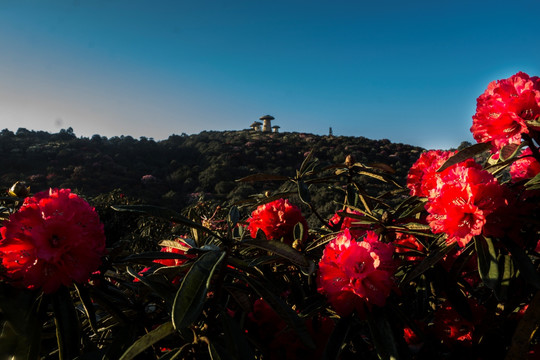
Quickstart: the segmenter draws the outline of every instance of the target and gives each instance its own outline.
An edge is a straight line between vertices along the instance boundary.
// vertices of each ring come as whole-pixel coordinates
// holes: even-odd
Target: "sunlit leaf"
[[[298,251],[294,249],[289,245],[279,241],[271,240],[247,240],[241,243],[243,245],[251,246],[271,252],[290,261],[295,264],[301,267],[309,267],[309,261]]]
[[[491,149],[491,143],[479,143],[463,149],[447,160],[436,172],[441,172],[449,167],[459,163]]]
[[[476,252],[477,252],[478,264],[478,268],[480,277],[486,286],[493,290],[497,288],[499,283],[499,265],[497,261],[497,254],[492,239],[480,236],[476,236],[474,239]]]

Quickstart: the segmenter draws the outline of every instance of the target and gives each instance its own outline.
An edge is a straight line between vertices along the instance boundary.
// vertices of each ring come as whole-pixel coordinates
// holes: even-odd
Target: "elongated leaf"
[[[406,284],[408,283],[431,268],[437,263],[445,256],[457,246],[457,243],[453,243],[446,246],[429,252],[428,256],[425,257],[423,261],[416,266],[413,270],[409,272],[405,278],[400,283]]]
[[[519,150],[521,146],[518,144],[513,143],[515,144],[510,144],[503,146],[499,152],[500,157],[503,161],[515,156]]]
[[[303,161],[299,170],[300,176],[303,176],[313,155],[313,151],[315,151],[312,149]]]
[[[228,223],[230,229],[234,228],[240,219],[240,214],[237,206],[232,206],[229,211],[227,219]]]
[[[256,174],[250,175],[240,179],[237,179],[236,182],[247,182],[268,181],[285,181],[289,179],[288,177],[279,175],[258,173],[259,174]]]
[[[153,330],[144,335],[140,338],[135,341],[120,358],[119,360],[130,360],[135,358],[139,354],[154,344],[175,332],[175,330],[172,323],[169,321],[159,326]]]
[[[497,288],[499,284],[499,265],[497,261],[497,255],[492,239],[479,236],[474,238],[478,261],[478,268],[480,277],[486,286],[493,290]]]
[[[368,323],[372,337],[379,359],[384,360],[398,360],[399,356],[392,330],[384,312],[382,309],[374,309],[368,312]]]
[[[339,319],[332,333],[329,338],[324,351],[322,359],[325,360],[336,360],[340,358],[340,354],[346,343],[351,324],[351,317],[350,316],[346,317],[343,317]]]
[[[301,267],[309,267],[309,261],[298,251],[294,249],[290,246],[286,244],[279,241],[271,240],[248,240],[241,243],[244,245],[251,246],[271,252],[290,261],[295,264]]]
[[[537,188],[538,184],[540,184],[540,173],[538,174],[527,182],[526,181],[525,186],[529,189],[534,188],[532,187]]]
[[[74,285],[84,310],[89,322],[91,329],[97,334],[97,329],[95,309],[89,294],[87,290],[84,286],[75,284]]]
[[[299,180],[297,183],[298,193],[301,200],[303,202],[307,204],[310,204],[311,202],[311,196],[308,187],[303,181]]]
[[[441,172],[449,167],[468,159],[473,157],[476,155],[484,152],[490,150],[492,144],[488,143],[479,143],[463,149],[447,160],[436,172]]]
[[[192,266],[184,278],[176,294],[173,305],[172,312],[172,322],[175,328],[179,330],[188,326],[198,318],[202,310],[214,271],[225,257],[225,252],[217,251],[211,251],[200,257]]]
[[[367,165],[372,168],[376,168],[383,171],[387,172],[391,174],[395,174],[397,172],[392,167],[386,164],[382,163],[372,163]]]
[[[515,259],[515,263],[519,269],[521,274],[525,280],[535,287],[536,289],[540,290],[540,277],[534,265],[529,257],[522,248],[518,246],[511,239],[503,238],[502,240],[504,244],[510,252]]]
[[[56,331],[60,360],[67,359],[73,359],[79,355],[80,351],[80,335],[79,320],[72,300],[69,291],[66,287],[61,286],[59,290],[51,295],[51,297],[55,319]]]
[[[515,275],[514,266],[512,258],[510,255],[504,255],[500,254],[498,259],[500,279],[499,280],[499,287],[495,290],[495,295],[499,301],[503,302],[508,299],[508,290],[510,286],[511,281]]]

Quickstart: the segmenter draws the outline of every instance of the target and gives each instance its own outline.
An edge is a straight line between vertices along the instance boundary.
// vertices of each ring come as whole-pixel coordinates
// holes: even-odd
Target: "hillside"
[[[0,165],[3,170],[0,175],[0,187],[6,189],[16,181],[25,181],[35,193],[55,186],[69,188],[88,197],[92,197],[118,189],[127,196],[149,202],[180,209],[199,199],[201,195],[222,203],[231,203],[263,190],[269,186],[261,183],[239,183],[234,180],[256,173],[267,173],[293,176],[309,151],[313,150],[320,167],[337,163],[343,163],[347,155],[352,155],[355,161],[365,164],[376,163],[385,163],[396,170],[395,179],[402,184],[410,165],[418,158],[421,148],[382,140],[372,140],[362,137],[324,136],[302,133],[263,133],[250,130],[234,131],[205,131],[195,135],[171,135],[167,140],[157,141],[143,137],[136,139],[130,136],[108,138],[94,134],[91,138],[77,137],[71,128],[53,134],[41,131],[30,131],[22,128],[14,132],[5,129],[0,132]],[[331,213],[331,200],[340,198],[328,193],[324,188],[314,196],[314,202],[321,204]],[[369,180],[364,182],[368,191],[377,192],[384,190],[384,184]]]

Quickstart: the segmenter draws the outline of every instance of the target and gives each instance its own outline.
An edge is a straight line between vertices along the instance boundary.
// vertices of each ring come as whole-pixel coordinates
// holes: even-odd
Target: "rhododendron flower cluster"
[[[517,161],[513,162],[510,168],[510,174],[513,182],[516,182],[532,178],[537,175],[540,171],[540,163],[532,156],[532,152],[530,148],[524,149],[521,154],[521,158]]]
[[[488,216],[506,204],[503,188],[494,177],[473,160],[469,159],[449,167],[441,172],[437,172],[438,168],[455,153],[451,152],[436,151],[432,150],[422,154],[411,168],[407,180],[407,185],[411,191],[411,195],[428,197],[426,208],[429,214],[427,219],[431,228],[434,233],[446,233],[448,237],[447,242],[452,243],[457,241],[460,246],[464,246],[471,240],[473,236],[481,234]]]
[[[409,171],[407,178],[407,186],[410,190],[411,196],[428,197],[430,191],[436,187],[437,181],[441,174],[436,172],[449,158],[455,154],[455,152],[438,150],[431,150],[421,154],[419,158],[412,166]]]
[[[477,111],[473,118],[472,133],[477,142],[481,143],[490,142],[497,150],[508,144],[519,144],[522,139],[522,134],[529,134],[529,130],[538,130],[538,125],[532,122],[540,118],[540,77],[531,77],[522,71],[508,78],[491,82],[485,92],[477,98]]]
[[[427,218],[433,233],[447,233],[447,243],[457,242],[461,246],[465,246],[474,236],[482,233],[483,228],[487,221],[487,217],[498,209],[508,204],[504,197],[504,189],[491,174],[477,166],[467,166],[459,164],[451,169],[446,175],[438,179],[437,188],[430,193],[426,207],[429,214]]]
[[[319,292],[325,294],[337,313],[342,316],[350,315],[355,309],[360,316],[364,316],[365,306],[369,308],[373,305],[384,306],[389,295],[394,285],[393,276],[396,264],[393,258],[394,247],[390,244],[380,242],[377,235],[373,231],[368,231],[363,241],[358,241],[352,237],[350,230],[346,229],[341,233],[326,246],[319,264],[319,271],[317,279]]]
[[[105,239],[103,227],[95,210],[84,200],[67,189],[51,190],[38,193],[26,199],[18,212],[12,214],[1,229],[0,252],[3,276],[16,285],[32,289],[42,288],[45,293],[55,292],[61,285],[70,286],[73,282],[82,283],[87,281],[91,273],[97,269],[105,252]]]
[[[267,239],[272,240],[279,240],[283,238],[285,243],[292,244],[294,240],[294,227],[299,223],[303,224],[304,229],[302,242],[307,238],[307,233],[308,225],[299,208],[288,201],[288,199],[280,199],[258,206],[256,210],[252,212],[251,216],[248,220],[248,227],[250,231],[251,237],[255,238],[259,229],[263,231]]]

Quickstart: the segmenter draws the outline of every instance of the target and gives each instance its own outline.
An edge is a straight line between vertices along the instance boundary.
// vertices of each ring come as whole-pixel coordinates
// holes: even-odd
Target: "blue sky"
[[[205,130],[242,130],[266,113],[273,115],[280,130],[326,134],[331,126],[335,135],[362,136],[434,148],[456,147],[464,140],[473,141],[469,131],[478,97],[492,80],[509,77],[519,71],[540,76],[539,2],[535,0],[487,1],[307,0],[212,0],[0,0],[0,128],[56,131],[72,126],[77,136],[118,135],[145,136],[160,140],[172,134],[195,133]]]

